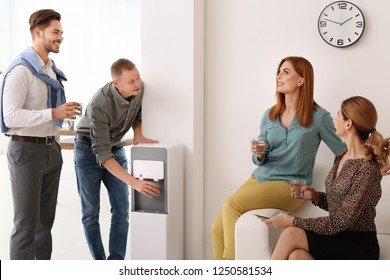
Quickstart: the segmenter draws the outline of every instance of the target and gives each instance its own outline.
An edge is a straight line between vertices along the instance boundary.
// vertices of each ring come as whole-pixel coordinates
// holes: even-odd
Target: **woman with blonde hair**
[[[343,101],[340,109],[335,119],[336,133],[344,139],[348,149],[344,154],[335,157],[334,164],[325,181],[326,192],[318,192],[313,188],[308,186],[304,187],[304,200],[311,200],[313,204],[329,212],[328,216],[313,218],[304,218],[281,214],[264,221],[268,225],[276,227],[286,228],[281,235],[271,258],[273,259],[379,259],[379,246],[376,234],[375,218],[376,214],[375,208],[381,196],[381,168],[388,164],[389,148],[389,139],[384,139],[380,133],[376,130],[377,114],[375,107],[368,99],[360,96],[354,96]]]
[[[303,200],[291,198],[290,187],[291,180],[295,178],[305,179],[307,183],[311,185],[315,160],[319,145],[323,140],[336,156],[346,150],[346,146],[336,134],[334,124],[329,112],[317,105],[314,99],[314,75],[313,68],[309,61],[302,57],[291,56],[282,59],[277,68],[276,81],[276,95],[277,103],[264,113],[260,126],[260,136],[266,139],[267,148],[259,153],[255,144],[251,143],[252,161],[257,167],[250,178],[231,196],[223,204],[222,209],[215,219],[212,226],[212,236],[214,255],[215,259],[235,259],[235,241],[234,230],[237,219],[244,213],[250,210],[261,208],[277,208],[289,211],[296,209],[302,205]]]

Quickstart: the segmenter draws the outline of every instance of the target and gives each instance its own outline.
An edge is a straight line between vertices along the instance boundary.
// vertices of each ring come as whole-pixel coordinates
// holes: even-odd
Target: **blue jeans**
[[[107,259],[115,259],[120,260],[125,258],[129,225],[129,186],[114,176],[107,170],[97,164],[95,154],[91,151],[91,142],[76,138],[75,141],[74,158],[78,189],[81,200],[82,212],[82,221],[87,242],[93,258],[99,260],[106,259],[105,251],[102,242],[99,220],[100,204],[100,190],[101,182],[103,182],[107,190],[111,207],[111,221],[109,241],[109,255]],[[124,148],[113,148],[112,153],[119,164],[126,170],[128,170],[127,160]]]

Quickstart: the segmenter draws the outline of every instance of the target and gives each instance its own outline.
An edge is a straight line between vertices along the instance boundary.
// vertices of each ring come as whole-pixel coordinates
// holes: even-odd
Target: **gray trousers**
[[[13,200],[14,212],[14,226],[10,240],[10,259],[28,260],[31,259],[50,259],[52,250],[52,241],[51,230],[54,222],[59,184],[62,165],[62,158],[61,149],[58,143],[56,142],[49,146],[26,142],[20,142],[10,141],[7,152]]]

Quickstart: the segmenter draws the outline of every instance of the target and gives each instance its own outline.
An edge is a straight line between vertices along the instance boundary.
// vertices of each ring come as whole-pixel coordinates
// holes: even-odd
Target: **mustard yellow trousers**
[[[292,211],[298,208],[303,204],[303,200],[291,198],[291,186],[289,182],[281,181],[258,182],[255,177],[251,177],[231,196],[223,202],[222,208],[212,224],[212,239],[214,255],[215,259],[235,259],[235,223],[241,215],[250,210],[264,208],[275,208],[287,211]]]

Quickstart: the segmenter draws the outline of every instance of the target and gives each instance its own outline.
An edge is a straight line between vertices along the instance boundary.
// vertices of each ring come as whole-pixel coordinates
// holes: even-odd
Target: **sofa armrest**
[[[254,214],[270,217],[274,216],[281,212],[288,213],[279,209],[266,208],[268,209],[258,209],[249,211],[243,214],[237,221],[235,227],[235,249],[236,259],[244,260],[265,259],[270,259],[271,256],[277,241],[283,229],[277,229],[273,227],[269,227],[266,225],[257,217]]]

